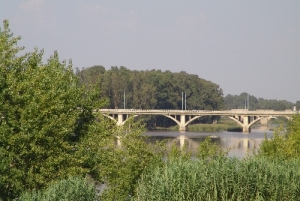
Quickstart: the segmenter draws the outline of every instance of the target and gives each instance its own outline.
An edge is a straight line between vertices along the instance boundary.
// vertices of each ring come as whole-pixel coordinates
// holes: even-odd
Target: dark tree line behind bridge
[[[297,110],[300,110],[300,101],[296,101],[296,103],[294,103],[284,100],[280,100],[268,99],[258,98],[252,95],[249,95],[249,98],[247,98],[248,94],[244,92],[239,95],[233,95],[229,94],[224,97],[224,100],[226,109],[242,109],[249,108],[249,110],[273,110],[280,111],[289,109],[293,110],[295,105]],[[249,100],[249,106],[248,108],[247,99]]]
[[[220,110],[224,109],[223,91],[217,84],[200,78],[196,75],[189,74],[183,71],[176,73],[168,71],[155,70],[137,71],[132,71],[123,66],[119,67],[111,67],[110,70],[105,70],[104,66],[96,66],[81,70],[77,69],[76,74],[79,78],[81,82],[87,86],[91,84],[99,86],[101,97],[107,97],[109,100],[108,108],[116,109],[120,109],[124,108],[124,91],[125,93],[125,109],[178,109],[197,110]],[[175,125],[173,121],[163,117],[148,117],[148,123],[151,122],[161,126]],[[199,121],[209,123],[213,120],[211,117],[200,118]],[[187,100],[186,102],[182,101],[182,97]]]

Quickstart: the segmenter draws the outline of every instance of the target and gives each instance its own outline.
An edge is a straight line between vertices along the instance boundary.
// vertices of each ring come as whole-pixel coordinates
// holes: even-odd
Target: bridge
[[[100,113],[116,122],[117,125],[122,126],[130,116],[149,115],[162,115],[171,119],[179,125],[179,130],[183,131],[187,130],[187,126],[196,119],[200,117],[207,116],[224,116],[229,118],[233,120],[239,124],[243,129],[243,133],[248,133],[251,131],[250,127],[256,122],[260,120],[268,120],[279,116],[283,116],[288,119],[292,118],[293,115],[297,113],[297,111],[287,110],[283,111],[265,110],[248,111],[248,109],[236,109],[219,111],[201,110],[171,110],[143,109],[100,109],[95,111]]]

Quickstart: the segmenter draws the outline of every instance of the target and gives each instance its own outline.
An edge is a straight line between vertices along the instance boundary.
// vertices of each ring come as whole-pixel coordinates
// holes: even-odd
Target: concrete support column
[[[180,126],[179,124],[180,128],[179,126],[179,131],[186,131],[187,129],[185,125],[186,121],[185,123],[185,115],[181,114],[180,117]]]
[[[124,114],[118,114],[118,119],[117,124],[118,126],[122,126],[124,124],[123,115]]]
[[[250,133],[250,125],[249,127],[250,120],[250,116],[242,116],[243,120],[243,133]]]

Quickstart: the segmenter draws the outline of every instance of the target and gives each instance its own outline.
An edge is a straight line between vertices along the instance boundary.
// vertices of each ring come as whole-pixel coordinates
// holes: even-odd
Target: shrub
[[[18,200],[21,201],[53,201],[62,200],[69,201],[73,200],[80,201],[94,201],[96,198],[96,190],[94,185],[90,183],[88,183],[86,179],[73,177],[68,179],[58,181],[58,182],[51,185],[46,189],[42,191],[38,191],[26,192],[23,194],[21,196]]]

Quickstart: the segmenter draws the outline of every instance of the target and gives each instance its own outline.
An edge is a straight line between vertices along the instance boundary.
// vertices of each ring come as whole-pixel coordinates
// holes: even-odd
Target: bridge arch
[[[236,122],[243,128],[243,132],[248,133],[250,132],[249,128],[256,122],[263,119],[272,117],[283,116],[287,118],[287,119],[291,119],[293,114],[296,112],[290,111],[280,111],[266,110],[250,111],[241,109],[239,110],[226,110],[222,111],[200,110],[169,110],[149,109],[145,110],[139,109],[98,109],[93,112],[101,112],[105,116],[117,123],[117,125],[123,125],[128,118],[130,114],[134,114],[134,116],[147,115],[161,115],[166,117],[172,120],[178,125],[180,130],[186,130],[186,126],[187,126],[196,119],[200,117],[207,116],[226,116],[230,119],[234,120]]]
[[[260,120],[265,118],[269,118],[267,117],[258,117],[258,118],[253,120],[249,125],[249,128],[255,123]]]
[[[103,116],[108,118],[112,120],[116,123],[117,123],[117,120],[109,115],[105,114],[102,114]]]
[[[267,116],[252,116],[253,118],[251,122],[250,120],[250,116],[243,116],[243,120],[239,119],[238,119],[234,117],[229,116],[229,118],[233,120],[239,124],[243,129],[243,132],[248,133],[250,132],[250,129],[253,124],[260,120],[266,118],[270,118]]]
[[[119,114],[111,116],[106,114],[102,113],[102,115],[114,121],[117,125],[121,126],[125,124],[126,122],[130,117],[131,116],[136,117],[140,115],[130,115],[126,114],[125,118],[123,115],[125,114]]]
[[[201,116],[195,116],[193,117],[185,123],[185,126],[189,126],[187,125],[189,124],[195,120],[200,117],[203,117]],[[203,116],[204,116],[204,115],[203,114]]]
[[[233,117],[229,117],[231,116],[227,117],[233,120],[238,123],[242,128],[243,126],[242,122],[241,122],[237,119]]]

